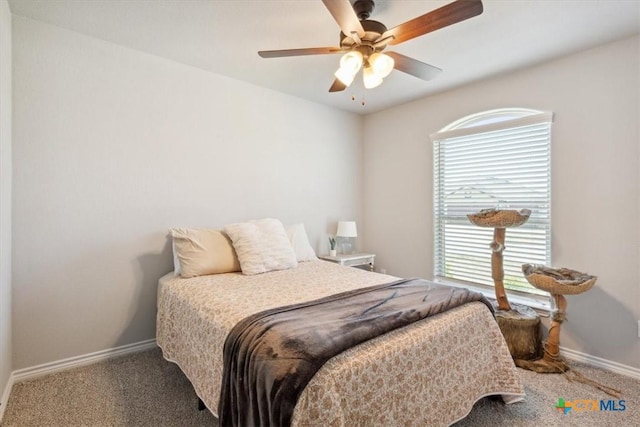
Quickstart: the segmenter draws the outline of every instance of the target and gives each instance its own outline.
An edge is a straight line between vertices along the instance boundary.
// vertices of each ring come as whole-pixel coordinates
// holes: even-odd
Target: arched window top
[[[543,111],[523,108],[501,108],[472,114],[457,120],[441,129],[439,132],[447,131],[456,129],[467,128],[506,121],[544,113]]]
[[[439,140],[444,138],[497,130],[512,127],[553,121],[553,113],[538,110],[523,108],[502,108],[477,113],[466,116],[451,123],[430,136],[433,141]]]

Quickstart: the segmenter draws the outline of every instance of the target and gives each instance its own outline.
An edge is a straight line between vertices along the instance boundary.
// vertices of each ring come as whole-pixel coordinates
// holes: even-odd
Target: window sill
[[[508,297],[510,302],[514,304],[524,305],[533,309],[542,317],[548,317],[553,310],[551,303],[551,297],[531,294],[525,294],[521,292],[509,291]],[[460,283],[440,278],[437,278],[433,281],[446,285],[457,287],[466,288],[481,293],[492,302],[496,300],[495,295],[495,290],[491,287],[486,287],[464,283]]]

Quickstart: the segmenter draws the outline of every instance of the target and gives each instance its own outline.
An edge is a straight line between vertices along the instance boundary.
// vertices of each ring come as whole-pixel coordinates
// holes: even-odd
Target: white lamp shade
[[[336,236],[343,237],[357,237],[357,229],[355,221],[339,221]]]
[[[337,78],[346,86],[350,86],[353,81],[355,77],[356,72],[353,72],[352,70],[341,67],[336,71],[335,76]]]
[[[369,89],[374,88],[378,86],[383,82],[383,78],[376,74],[372,67],[370,66],[364,68],[363,73],[363,80],[365,88]]]
[[[343,56],[340,61],[340,68],[351,71],[354,75],[358,72],[361,67],[363,63],[363,55],[358,51],[350,51]]]
[[[353,51],[345,53],[340,60],[340,68],[343,68],[347,70],[351,70],[354,74],[358,72],[362,66],[362,63],[364,60],[361,53],[354,49]]]
[[[363,62],[363,55],[358,51],[352,51],[347,53],[341,58],[340,63],[340,68],[336,71],[335,76],[337,78],[347,87],[351,85],[355,76],[362,66]]]
[[[369,62],[371,67],[377,76],[381,78],[385,78],[390,74],[394,67],[394,62],[393,58],[387,55],[380,53],[373,53],[369,58]]]

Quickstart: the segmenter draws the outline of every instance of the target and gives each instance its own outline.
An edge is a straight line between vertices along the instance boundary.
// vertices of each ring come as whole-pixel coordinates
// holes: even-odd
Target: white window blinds
[[[431,136],[434,143],[434,257],[435,273],[437,277],[492,286],[490,244],[493,239],[493,229],[477,227],[471,224],[466,215],[488,208],[517,209],[527,208],[532,211],[529,221],[520,227],[507,229],[504,256],[504,280],[506,288],[533,293],[542,293],[527,283],[520,266],[525,263],[550,264],[550,138],[552,113],[521,113],[528,110],[504,110],[504,115],[498,110],[464,119]]]

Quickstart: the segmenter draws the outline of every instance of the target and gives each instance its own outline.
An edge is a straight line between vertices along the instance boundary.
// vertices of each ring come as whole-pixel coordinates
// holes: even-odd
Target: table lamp
[[[353,242],[357,236],[357,229],[355,221],[340,221],[339,220],[336,235],[336,237],[342,238],[341,239],[342,254],[349,254],[352,252]]]

